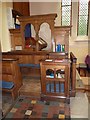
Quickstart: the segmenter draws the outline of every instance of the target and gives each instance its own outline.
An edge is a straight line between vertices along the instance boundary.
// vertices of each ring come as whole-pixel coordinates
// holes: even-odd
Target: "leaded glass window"
[[[71,25],[71,6],[72,8],[71,0],[62,0],[61,5],[61,25],[63,26],[67,26]]]
[[[78,9],[79,7],[78,14],[78,35],[88,35],[88,18],[89,14],[88,9],[88,1],[87,0],[83,1],[85,0],[79,0],[79,2],[78,6],[79,4]]]

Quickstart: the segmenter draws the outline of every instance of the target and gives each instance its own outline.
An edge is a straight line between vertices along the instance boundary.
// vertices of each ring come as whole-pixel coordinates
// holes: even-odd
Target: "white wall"
[[[72,51],[75,55],[77,58],[77,62],[79,63],[83,63],[85,60],[85,58],[88,53],[88,45],[89,45],[90,45],[90,43],[88,44],[89,43],[87,42],[83,42],[77,41],[79,42],[74,42],[70,43],[70,51]]]
[[[73,30],[72,35],[72,37],[70,37],[69,44],[70,48],[69,46],[69,50],[73,52],[77,58],[78,60],[78,62],[84,62],[85,57],[88,53],[88,41],[80,41],[81,39],[81,37],[79,41],[75,41],[77,40],[76,36],[77,37],[75,33],[76,33],[77,27],[76,29],[77,25],[77,20],[76,22],[75,17],[77,17],[77,12],[79,11],[76,11],[77,3],[73,2],[73,7],[76,9],[73,9],[73,13],[72,15],[73,19],[72,24],[72,32]],[[60,15],[61,17],[60,7],[60,3],[56,2],[57,3],[53,2],[55,3],[51,2],[53,3],[49,2],[51,3],[47,2],[45,3],[41,2],[37,3],[35,2],[31,2],[30,5],[30,15],[46,14],[51,13],[57,13],[58,16],[55,22],[56,27],[57,26],[59,25],[60,27],[61,23],[61,20]],[[50,37],[47,42],[50,43],[51,39],[50,41]],[[90,24],[89,27],[90,29]],[[46,33],[48,34],[48,32]],[[48,36],[50,35],[46,35]]]
[[[10,2],[11,3],[3,2],[2,1],[2,5],[1,4],[0,8],[2,7],[2,9],[0,9],[0,13],[0,18],[2,18],[2,26],[1,24],[2,28],[1,31],[2,29],[1,33],[3,34],[0,34],[1,43],[2,47],[2,51],[7,51],[11,50],[11,43],[10,45],[11,41],[10,43],[10,37],[8,28],[7,15],[7,7],[12,7],[12,3]]]
[[[57,3],[59,2],[30,2],[30,15],[37,15],[44,14],[57,13],[58,15],[57,19],[56,17],[56,23],[55,21],[56,25],[60,25],[61,21],[60,16],[60,4]]]
[[[3,18],[1,17],[2,15],[2,3],[0,1],[0,18]],[[1,45],[2,35],[2,30],[1,28],[0,30],[0,43]],[[0,19],[0,25],[2,29],[2,20],[2,19]],[[0,47],[1,49],[2,44]]]

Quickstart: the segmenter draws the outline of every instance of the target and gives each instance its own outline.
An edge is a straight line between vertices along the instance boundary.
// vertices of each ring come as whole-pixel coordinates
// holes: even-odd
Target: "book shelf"
[[[71,28],[71,26],[60,26],[60,27],[54,27],[54,41],[52,42],[52,46],[53,46],[53,52],[64,52],[64,53],[69,53],[69,32],[70,32],[70,28]],[[54,42],[54,43],[53,42]]]

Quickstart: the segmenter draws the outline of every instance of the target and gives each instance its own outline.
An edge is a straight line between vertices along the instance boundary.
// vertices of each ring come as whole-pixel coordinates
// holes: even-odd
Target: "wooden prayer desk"
[[[41,72],[41,97],[52,98],[50,99],[63,98],[69,98],[70,94],[69,92],[70,88],[70,60],[66,59],[58,60],[60,59],[48,59],[44,60],[40,62]]]

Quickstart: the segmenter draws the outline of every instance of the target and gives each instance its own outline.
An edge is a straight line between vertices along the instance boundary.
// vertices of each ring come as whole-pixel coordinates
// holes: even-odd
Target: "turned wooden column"
[[[37,24],[37,20],[34,27],[36,33],[35,37],[36,41],[36,46],[35,50],[38,51],[39,49],[39,43],[38,45],[39,36],[40,24]]]
[[[71,90],[70,94],[71,96],[75,96],[76,90],[76,65],[77,59],[71,51],[70,53],[70,58],[71,62],[72,66],[71,64],[71,69],[70,73],[71,81],[70,80],[71,84]]]

